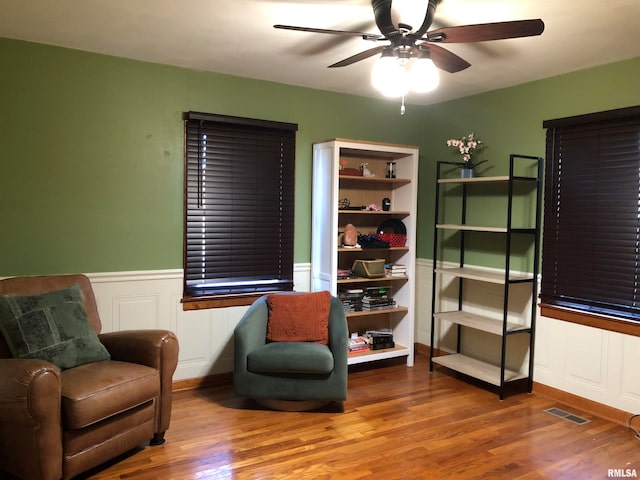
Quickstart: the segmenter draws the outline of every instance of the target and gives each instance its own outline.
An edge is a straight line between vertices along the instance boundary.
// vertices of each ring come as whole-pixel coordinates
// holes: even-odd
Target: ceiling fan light
[[[374,65],[372,72],[372,85],[385,96],[390,97],[399,97],[405,95],[409,90],[409,75],[404,67],[398,63],[397,58],[383,54]]]
[[[372,86],[378,90],[382,90],[388,82],[389,72],[395,68],[396,58],[385,49],[381,55],[374,64],[371,75]]]
[[[420,93],[426,93],[435,89],[439,84],[439,73],[437,68],[430,58],[422,57],[416,59],[411,67],[409,74],[410,87],[413,92]]]

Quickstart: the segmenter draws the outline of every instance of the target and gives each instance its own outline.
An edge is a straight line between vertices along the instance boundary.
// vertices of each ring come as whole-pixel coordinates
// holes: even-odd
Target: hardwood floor
[[[349,378],[349,396],[342,409],[335,405],[313,412],[280,412],[264,410],[252,401],[234,397],[230,386],[175,392],[172,421],[165,445],[138,450],[82,477],[88,479],[180,480],[186,479],[510,479],[600,479],[618,476],[640,476],[640,443],[629,428],[575,410],[537,394],[514,393],[501,402],[495,393],[455,378],[441,369],[429,374],[427,358],[418,354],[414,368],[399,365],[351,372]],[[589,423],[578,425],[544,412],[550,407],[557,407],[588,419]]]

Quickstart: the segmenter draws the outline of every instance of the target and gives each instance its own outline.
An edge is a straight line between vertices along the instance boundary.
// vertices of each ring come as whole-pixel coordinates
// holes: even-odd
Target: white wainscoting
[[[173,380],[182,380],[229,372],[233,370],[233,330],[248,307],[234,307],[214,309],[183,311],[180,301],[182,294],[182,270],[162,270],[156,271],[101,273],[87,274],[93,285],[104,332],[137,329],[168,329],[176,333],[180,343],[179,363]],[[296,291],[310,291],[310,264],[297,264],[294,268],[294,283]]]
[[[183,380],[230,372],[233,368],[233,330],[248,307],[234,307],[184,312],[181,304],[182,270],[162,270],[160,271],[101,273],[89,274],[95,290],[104,331],[112,331],[139,328],[165,328],[176,332],[180,342],[180,354],[178,367],[174,379]],[[640,377],[636,370],[640,363],[640,338],[538,316],[537,323],[534,376],[534,381],[628,412],[640,412]],[[417,278],[415,342],[430,345],[432,274],[432,260],[418,259],[416,267]],[[471,299],[471,308],[481,308],[500,316],[502,311],[501,297],[490,287],[478,282]],[[310,291],[310,264],[296,264],[295,269],[296,291]],[[493,347],[485,348],[488,344],[483,337],[479,342],[465,342],[465,346],[472,349],[476,343],[484,347],[473,352],[476,356],[491,358]],[[442,345],[451,350],[451,332],[444,331]],[[527,363],[526,356],[517,356],[509,361],[521,367]],[[515,298],[515,310],[527,304],[529,297]],[[527,311],[525,307],[522,313],[524,319]]]
[[[640,376],[636,371],[640,364],[640,338],[540,316],[538,310],[534,365],[534,381],[624,411],[634,413],[640,412]],[[431,325],[432,260],[419,259],[417,263],[417,294],[418,304],[416,308],[416,342],[429,345]],[[495,295],[493,287],[474,281],[474,297],[483,300],[475,304],[471,298],[471,308],[477,308],[488,299],[487,311],[501,315],[502,308],[501,298]],[[513,299],[515,310],[530,304],[530,296],[525,292]],[[521,365],[526,363],[526,357],[511,360]],[[480,357],[486,356],[488,352],[481,350],[473,353]],[[444,343],[451,349],[450,339],[444,338]],[[527,315],[527,309],[523,308],[521,314],[524,319]],[[487,346],[482,340],[479,344]],[[455,308],[456,302],[450,306]]]

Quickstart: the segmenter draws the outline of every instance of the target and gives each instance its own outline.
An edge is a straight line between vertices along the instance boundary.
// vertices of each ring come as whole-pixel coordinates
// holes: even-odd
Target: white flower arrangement
[[[479,162],[475,163],[472,160],[472,155],[477,151],[479,152],[484,146],[482,140],[476,137],[474,133],[471,133],[459,139],[451,139],[447,140],[447,146],[456,147],[463,158],[463,162],[458,165],[462,168],[472,169],[482,163],[487,162],[487,160],[483,160]]]

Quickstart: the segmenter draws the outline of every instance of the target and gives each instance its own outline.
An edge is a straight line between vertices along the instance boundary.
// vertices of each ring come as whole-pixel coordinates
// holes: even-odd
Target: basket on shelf
[[[359,277],[366,278],[379,278],[385,276],[385,259],[356,259],[353,264],[352,269],[353,274]]]
[[[376,235],[382,240],[388,242],[390,247],[404,247],[406,243],[407,236],[406,234],[388,233],[380,233]]]

